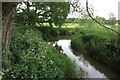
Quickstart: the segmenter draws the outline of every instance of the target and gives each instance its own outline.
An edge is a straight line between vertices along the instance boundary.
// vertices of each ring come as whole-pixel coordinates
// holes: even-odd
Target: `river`
[[[61,40],[50,42],[48,43],[54,46],[56,45],[61,46],[62,50],[60,50],[76,63],[77,67],[78,68],[82,68],[82,70],[86,72],[86,78],[104,78],[108,79],[113,78],[119,78],[119,75],[110,69],[106,67],[106,66],[101,64],[98,62],[97,62],[89,57],[89,56],[83,53],[79,53],[79,55],[76,55],[71,48],[71,40],[61,39],[63,40]],[[85,78],[84,76],[83,78]]]

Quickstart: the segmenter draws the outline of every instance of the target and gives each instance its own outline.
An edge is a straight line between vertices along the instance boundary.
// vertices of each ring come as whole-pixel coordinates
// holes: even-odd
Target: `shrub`
[[[119,69],[120,63],[120,50],[119,46],[120,47],[118,43],[118,36],[113,32],[105,30],[107,29],[97,28],[99,29],[95,28],[91,28],[87,29],[88,28],[81,30],[82,32],[82,34],[77,36],[73,39],[72,40],[72,46],[74,47],[72,47],[75,51],[77,48],[77,50],[81,49],[81,42],[83,42],[82,45],[89,53],[89,55],[105,64],[106,64],[110,67],[111,67],[115,68],[120,74],[120,67]]]
[[[38,29],[42,32],[42,36],[44,39],[45,40],[49,40],[49,38],[55,37],[59,35],[59,31],[58,28],[51,27],[45,26],[41,27],[38,27]]]
[[[72,38],[71,47],[76,50],[79,50],[83,48],[83,43],[82,39],[80,35],[78,35]]]
[[[70,78],[76,77],[76,69],[75,65],[68,57],[63,54],[60,54],[56,49],[49,45],[45,42],[43,40],[41,36],[41,34],[38,30],[29,28],[26,29],[18,27],[16,29],[16,26],[13,30],[12,35],[12,37],[10,49],[11,55],[10,54],[11,61],[13,65],[13,66],[10,70],[6,71],[4,71],[3,80],[9,80],[13,79],[14,80],[19,79],[23,79],[30,80],[28,79],[35,80],[41,78],[59,78],[72,77]]]

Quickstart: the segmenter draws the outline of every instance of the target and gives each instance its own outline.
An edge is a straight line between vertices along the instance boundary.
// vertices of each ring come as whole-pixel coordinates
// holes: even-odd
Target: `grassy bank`
[[[94,58],[94,59],[99,61],[102,62],[102,63],[107,65],[113,69],[120,73],[120,47],[118,43],[118,38],[117,34],[114,34],[116,33],[110,31],[103,28],[97,27],[98,28],[93,27],[95,28],[83,28],[79,29],[79,33],[72,38],[71,46],[74,50],[78,51],[84,49],[88,52],[88,54]]]
[[[16,26],[18,27],[13,27],[12,36],[11,35],[10,53],[10,59],[12,64],[12,68],[9,70],[5,71],[3,76],[3,80],[12,80],[10,79],[17,80],[15,79],[35,80],[41,78],[72,78],[76,77],[76,67],[74,63],[66,56],[64,54],[60,54],[56,49],[49,45],[44,41],[42,37],[42,33],[36,28],[34,28],[26,26]]]

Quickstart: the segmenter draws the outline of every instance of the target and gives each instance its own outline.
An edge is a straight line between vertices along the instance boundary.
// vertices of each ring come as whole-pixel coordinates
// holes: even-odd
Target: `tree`
[[[2,61],[4,68],[10,68],[10,65],[11,67],[9,60],[10,62],[9,57],[10,53],[9,55],[9,49],[10,37],[12,28],[11,25],[14,15],[16,8],[18,3],[12,2],[3,2],[2,5],[2,21],[3,19],[2,24],[3,27],[1,28],[3,29],[2,36],[2,50],[3,48],[2,53],[2,57],[3,61],[2,59],[3,63]]]
[[[116,35],[117,33],[120,38],[120,33],[113,29],[109,28],[102,23],[93,18],[93,17],[90,13],[88,5],[88,0],[86,0],[86,6],[87,12],[90,18],[98,24],[103,27],[116,33]]]
[[[106,21],[106,19],[104,17],[96,16],[96,20],[100,21],[101,23],[105,23]]]
[[[111,28],[115,28],[114,27],[116,23],[116,18],[114,14],[115,13],[110,13],[109,16],[109,23],[111,26]]]
[[[16,15],[15,21],[19,23],[23,23],[22,24],[24,23],[26,25],[33,25],[37,22],[38,24],[43,23],[49,23],[49,24],[51,27],[53,22],[56,26],[58,26],[56,25],[61,26],[64,22],[65,21],[70,9],[69,8],[69,3],[65,2],[58,2],[60,3],[52,2],[41,2],[37,3],[33,2],[34,3],[25,2],[25,3],[20,4],[17,10],[18,12]],[[22,7],[23,4],[26,6],[24,7]]]
[[[75,13],[76,15],[77,16],[81,19],[89,19],[90,18],[88,14],[87,15],[86,7],[85,9],[84,5],[80,4],[82,3],[78,1],[74,1],[70,2],[70,7],[71,11],[70,9],[70,14],[74,15]],[[90,10],[90,14],[93,15],[94,11],[94,9],[92,5],[90,5],[89,10]]]
[[[66,17],[69,11],[69,4],[65,3],[62,3],[58,4],[54,2],[55,3],[34,3],[31,5],[30,3],[26,3],[27,7],[28,8],[22,9],[20,9],[24,12],[22,13],[20,13],[15,16],[18,16],[20,18],[20,22],[25,21],[26,23],[24,24],[31,24],[29,25],[36,23],[33,21],[42,22],[49,21],[50,24],[54,22],[57,25],[63,25],[61,24],[65,21],[64,20]],[[2,21],[3,19],[2,24],[3,28],[2,37],[2,45],[3,43],[2,48],[3,48],[2,57],[3,61],[2,59],[3,67],[5,68],[9,68],[11,67],[10,56],[9,58],[10,53],[9,50],[9,46],[11,35],[12,28],[11,23],[12,25],[13,18],[16,12],[16,8],[19,3],[15,2],[3,2],[2,5]],[[35,9],[30,9],[30,7],[32,7]],[[62,17],[61,15],[62,13]],[[35,14],[36,13],[38,14]],[[41,16],[43,17],[40,17]],[[18,21],[18,18],[17,19]]]
[[[71,8],[70,12],[71,11],[70,13],[73,15],[73,14],[77,14],[77,15],[79,18],[78,23],[79,21],[79,24],[83,26],[90,27],[95,25],[95,22],[91,20],[88,14],[87,15],[87,11],[85,7],[83,7],[85,6],[80,3],[82,2],[74,1],[72,2],[70,2]],[[90,14],[93,16],[94,16],[93,13],[94,13],[94,9],[92,5],[90,5],[89,10],[90,10]]]

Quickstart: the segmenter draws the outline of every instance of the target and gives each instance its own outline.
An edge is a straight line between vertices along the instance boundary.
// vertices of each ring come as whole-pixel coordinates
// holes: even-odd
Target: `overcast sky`
[[[95,15],[102,16],[100,17],[105,17],[107,20],[109,17],[109,13],[111,12],[115,14],[116,18],[118,18],[118,3],[120,0],[88,0],[90,5],[91,3],[95,10]],[[86,0],[79,0],[82,1],[82,4],[85,5]]]
[[[117,18],[118,18],[118,3],[120,0],[87,0],[95,7],[96,13],[97,15],[102,16],[106,18],[109,18],[109,13],[112,12],[114,13]]]

